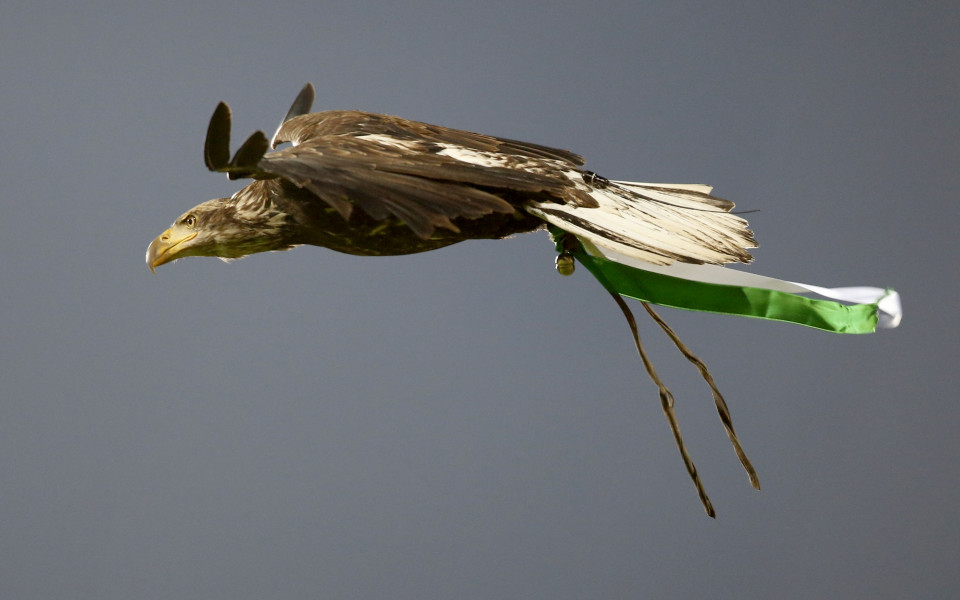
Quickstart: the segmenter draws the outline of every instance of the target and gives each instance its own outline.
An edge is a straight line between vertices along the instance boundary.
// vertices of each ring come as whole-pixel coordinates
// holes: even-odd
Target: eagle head
[[[158,266],[189,256],[210,256],[228,260],[242,257],[257,252],[284,250],[294,247],[295,224],[290,216],[283,211],[265,193],[244,194],[250,186],[231,198],[220,198],[207,201],[182,214],[170,227],[151,242],[146,253],[147,266],[153,271]]]

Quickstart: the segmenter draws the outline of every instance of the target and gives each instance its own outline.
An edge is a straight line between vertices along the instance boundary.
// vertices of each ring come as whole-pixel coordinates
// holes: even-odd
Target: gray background
[[[0,105],[2,112],[0,260],[0,598],[377,598],[948,597],[958,588],[957,250],[960,68],[956,3],[670,2],[415,3],[201,2],[189,9],[122,2],[6,2],[0,14]],[[907,314],[901,329],[865,336],[839,336],[795,326],[663,309],[664,316],[714,372],[765,487],[759,494],[749,488],[699,377],[646,317],[640,322],[657,366],[677,397],[681,426],[720,515],[715,522],[704,516],[617,308],[583,269],[574,278],[557,277],[546,233],[461,245],[417,257],[362,259],[311,247],[227,263],[191,258],[150,274],[142,262],[147,243],[186,208],[240,188],[202,167],[201,148],[207,120],[220,99],[234,107],[236,136],[274,127],[306,80],[318,85],[317,108],[359,108],[574,149],[607,178],[704,183],[747,210],[761,245],[753,271],[818,285],[893,285],[903,294]]]

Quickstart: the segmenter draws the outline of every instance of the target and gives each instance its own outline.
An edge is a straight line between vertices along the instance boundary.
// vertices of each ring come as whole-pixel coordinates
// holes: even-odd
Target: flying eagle
[[[543,228],[549,223],[601,246],[658,265],[675,261],[718,264],[752,260],[747,250],[756,245],[744,219],[729,213],[734,203],[710,196],[708,186],[681,186],[612,182],[583,169],[584,160],[572,152],[377,114],[354,111],[309,112],[314,92],[309,83],[301,92],[270,142],[262,132],[255,132],[230,159],[231,109],[220,102],[210,121],[205,146],[205,163],[210,170],[226,172],[231,179],[250,178],[256,180],[229,198],[209,200],[188,211],[150,245],[146,259],[151,268],[188,256],[235,258],[258,252],[284,250],[306,243],[351,254],[370,256],[408,254],[436,249],[469,239],[498,239]],[[291,146],[268,153],[267,149],[288,142]]]
[[[558,247],[557,269],[564,275],[573,272],[573,256],[588,266],[611,293],[626,316],[645,367],[659,389],[661,401],[686,466],[708,514],[715,513],[683,443],[673,410],[673,397],[657,375],[643,348],[630,310],[597,265],[609,258],[653,271],[673,265],[720,265],[753,260],[748,250],[757,246],[745,219],[731,212],[734,203],[711,195],[710,186],[639,183],[609,180],[583,168],[584,159],[569,151],[388,116],[356,111],[310,112],[315,90],[307,83],[270,140],[258,130],[230,157],[231,110],[221,101],[209,122],[204,151],[206,167],[235,179],[250,178],[254,181],[229,198],[211,199],[187,211],[149,245],[145,259],[150,269],[188,256],[209,256],[232,259],[259,252],[285,250],[301,245],[321,246],[353,255],[382,256],[425,252],[470,239],[497,239],[549,227]],[[734,432],[727,407],[704,364],[691,353],[645,301],[643,306],[708,381],[722,421],[754,488],[760,483]],[[677,305],[625,292],[619,292],[642,300]]]

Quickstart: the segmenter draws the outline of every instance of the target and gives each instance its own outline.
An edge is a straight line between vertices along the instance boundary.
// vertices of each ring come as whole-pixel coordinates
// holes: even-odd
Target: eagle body
[[[549,223],[589,243],[654,264],[749,262],[749,249],[756,245],[744,219],[730,213],[734,203],[711,196],[709,186],[652,184],[611,181],[583,169],[584,160],[574,152],[378,114],[356,111],[309,112],[314,89],[309,85],[301,92],[270,142],[261,131],[250,136],[231,158],[230,149],[231,109],[221,102],[210,121],[205,144],[205,161],[209,169],[227,173],[231,179],[248,178],[255,180],[231,197],[206,201],[183,214],[148,247],[147,261],[150,268],[189,256],[215,256],[229,260],[258,252],[284,250],[300,245],[323,246],[339,252],[367,256],[398,255],[429,251],[470,239],[498,239],[543,228]]]
[[[252,213],[266,215],[261,221],[268,222],[272,219],[278,224],[276,240],[267,250],[282,250],[301,245],[321,246],[342,253],[363,256],[387,256],[411,254],[437,249],[469,239],[499,239],[520,233],[530,232],[543,227],[542,220],[520,210],[492,213],[476,219],[455,218],[450,221],[456,229],[437,229],[427,238],[420,237],[401,220],[391,214],[378,220],[361,210],[352,210],[346,219],[334,208],[319,200],[316,195],[281,178],[254,181],[238,193],[258,203],[250,206]],[[256,237],[265,241],[268,227],[264,225]]]

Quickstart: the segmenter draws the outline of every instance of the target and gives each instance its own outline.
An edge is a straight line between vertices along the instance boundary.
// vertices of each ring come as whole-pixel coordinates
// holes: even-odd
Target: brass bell
[[[564,276],[568,276],[573,274],[575,269],[575,262],[573,257],[567,253],[562,253],[557,256],[555,263],[558,273]]]

